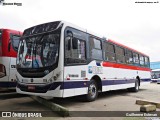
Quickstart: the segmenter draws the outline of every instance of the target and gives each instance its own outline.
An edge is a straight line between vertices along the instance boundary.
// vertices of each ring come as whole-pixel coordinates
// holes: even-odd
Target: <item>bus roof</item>
[[[145,56],[149,57],[149,56],[145,54],[134,49],[122,44],[110,39],[108,39],[108,42],[115,44],[119,46],[121,46],[128,49],[132,51],[140,54]]]
[[[10,32],[22,35],[22,32],[17,30],[10,29],[6,28],[0,28],[0,30],[3,30],[10,31]]]
[[[24,30],[24,34],[22,35],[26,36],[33,35],[33,34],[37,34],[38,32],[42,33],[40,32],[45,32],[45,30],[36,30],[36,28],[40,28],[42,26],[43,28],[46,24],[46,26],[50,25],[52,27],[48,28],[50,27],[47,27],[48,30],[52,30],[59,26],[63,25],[62,24],[66,27],[71,27],[79,30],[86,33],[93,35],[97,37],[102,38],[102,36],[88,30],[80,27],[76,25],[66,21],[60,20],[58,21],[56,21],[44,23],[33,26],[28,28]]]

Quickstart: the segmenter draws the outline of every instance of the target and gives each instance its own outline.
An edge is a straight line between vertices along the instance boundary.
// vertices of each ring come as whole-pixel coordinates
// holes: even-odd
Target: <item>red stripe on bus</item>
[[[13,54],[9,55],[3,55],[1,56],[0,54],[0,57],[10,57],[17,58],[17,54]]]
[[[109,67],[118,68],[127,69],[136,70],[147,71],[151,71],[151,69],[150,68],[146,68],[137,66],[130,65],[115,63],[108,62],[104,62],[101,64],[105,67]]]

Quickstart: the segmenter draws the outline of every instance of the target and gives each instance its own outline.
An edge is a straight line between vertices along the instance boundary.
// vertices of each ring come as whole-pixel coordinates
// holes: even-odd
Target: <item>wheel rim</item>
[[[96,96],[96,92],[97,90],[95,85],[93,84],[92,83],[89,87],[89,94],[91,97],[95,97]]]
[[[139,90],[139,85],[137,81],[136,84],[136,90]]]

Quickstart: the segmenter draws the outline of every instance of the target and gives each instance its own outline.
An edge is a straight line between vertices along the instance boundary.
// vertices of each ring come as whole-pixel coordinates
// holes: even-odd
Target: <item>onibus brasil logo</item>
[[[0,5],[7,6],[14,5],[18,6],[22,6],[22,3],[13,2],[9,3],[6,3],[5,0],[0,0]]]

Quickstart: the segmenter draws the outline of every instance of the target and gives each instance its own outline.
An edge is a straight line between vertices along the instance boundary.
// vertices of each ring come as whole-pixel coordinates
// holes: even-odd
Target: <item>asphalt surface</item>
[[[67,120],[79,120],[83,119],[91,120],[95,119],[102,120],[132,120],[160,120],[160,116],[156,117],[120,117],[116,116],[116,114],[121,111],[130,112],[140,111],[140,106],[135,104],[136,100],[142,99],[143,100],[147,100],[151,101],[160,102],[160,84],[152,83],[151,84],[143,86],[141,86],[139,92],[135,93],[131,92],[129,92],[126,90],[111,91],[102,93],[101,92],[96,100],[97,101],[90,102],[86,102],[83,98],[83,96],[73,97],[62,99],[58,98],[49,100],[67,108],[71,111],[71,117],[61,117],[52,111],[48,108],[33,100],[30,96],[26,95],[17,94],[14,90],[8,90],[0,89],[0,111],[17,111],[21,111],[21,112],[25,111],[36,112],[40,112],[44,113],[45,111],[46,116],[53,116],[55,117],[50,117],[34,118],[16,118],[18,117],[12,118],[2,118],[1,116],[0,120],[7,120],[5,119],[14,120],[29,120],[27,119],[36,120],[55,120],[53,119],[62,120],[60,119]],[[115,114],[115,117],[106,117],[106,113],[114,116]],[[115,113],[110,113],[110,111],[115,111]],[[160,111],[160,109],[157,109],[157,111]],[[99,117],[102,115],[104,117]]]

